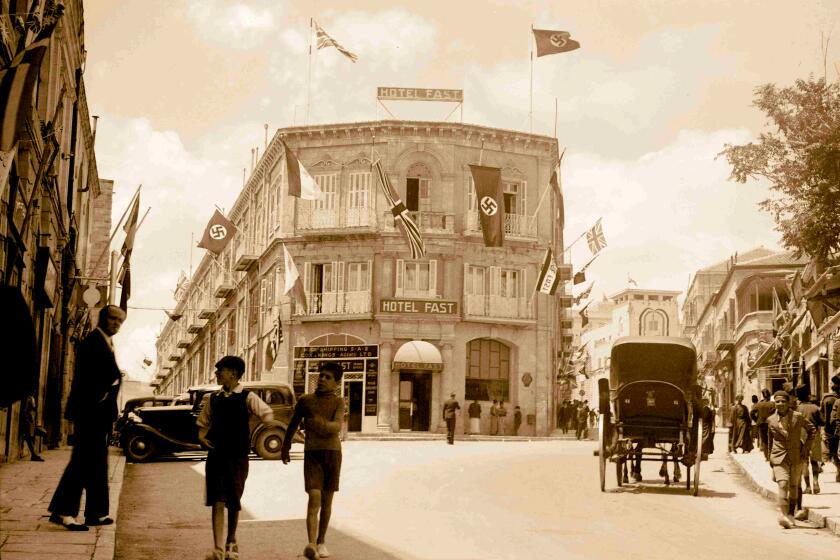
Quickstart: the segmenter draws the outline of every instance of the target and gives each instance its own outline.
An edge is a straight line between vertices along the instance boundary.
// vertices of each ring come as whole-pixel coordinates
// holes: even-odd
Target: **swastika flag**
[[[475,188],[475,200],[486,247],[503,247],[504,237],[505,208],[500,168],[470,165],[471,172]]]
[[[537,50],[537,57],[571,51],[580,48],[580,43],[572,39],[569,32],[556,30],[548,30],[532,29],[535,39]]]
[[[206,249],[213,253],[218,254],[223,251],[234,234],[235,228],[234,224],[230,221],[217,209],[214,213],[207,226],[198,247]]]

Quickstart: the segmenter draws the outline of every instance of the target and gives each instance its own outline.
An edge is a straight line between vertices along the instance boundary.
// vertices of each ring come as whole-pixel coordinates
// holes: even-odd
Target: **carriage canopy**
[[[686,391],[696,384],[696,351],[691,341],[685,338],[628,336],[619,338],[614,342],[611,352],[610,379],[610,390],[616,390],[628,383],[639,381],[661,381],[671,383]]]

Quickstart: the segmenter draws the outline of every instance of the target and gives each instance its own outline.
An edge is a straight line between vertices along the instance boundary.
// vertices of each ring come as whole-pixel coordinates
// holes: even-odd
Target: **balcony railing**
[[[505,214],[504,218],[504,231],[506,235],[517,237],[537,237],[537,227],[536,217],[532,216],[515,214]],[[470,211],[467,215],[467,231],[481,231],[480,218],[478,211]]]
[[[743,333],[762,330],[773,330],[773,311],[757,311],[746,314],[739,322],[736,328],[736,333]]]
[[[368,291],[340,292],[316,293],[307,295],[308,313],[309,316],[339,315],[357,315],[371,313],[372,292]],[[297,314],[302,314],[302,308],[297,308]]]
[[[729,350],[733,346],[735,341],[733,332],[730,327],[726,326],[718,330],[717,337],[716,350],[719,351]]]
[[[368,207],[346,208],[333,208],[327,209],[315,208],[310,204],[303,204],[298,208],[297,221],[297,228],[305,230],[320,229],[334,229],[360,227],[374,227],[376,223],[376,214],[374,209]]]
[[[454,225],[455,217],[454,213],[425,211],[409,211],[409,215],[418,227],[421,232],[434,233],[454,233],[455,229]],[[383,229],[393,231],[396,227],[393,215],[389,210],[382,214],[383,218],[381,222]]]
[[[491,295],[475,295],[465,294],[464,301],[465,315],[475,317],[481,317],[507,319],[533,319],[533,308],[530,298],[522,297],[507,297]]]

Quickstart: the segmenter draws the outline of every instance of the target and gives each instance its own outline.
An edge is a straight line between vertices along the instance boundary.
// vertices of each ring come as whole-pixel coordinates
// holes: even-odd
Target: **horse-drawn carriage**
[[[612,347],[609,379],[599,379],[599,449],[595,452],[599,457],[601,491],[605,490],[607,460],[615,463],[617,486],[628,482],[627,465],[631,464],[631,473],[637,481],[641,479],[641,461],[662,462],[661,474],[669,485],[667,459],[672,459],[674,466],[674,482],[680,482],[680,462],[686,467],[686,487],[696,496],[699,490],[701,461],[707,458],[713,433],[711,409],[702,404],[702,388],[697,384],[696,353],[693,344],[687,339],[671,337],[634,337],[617,338]]]

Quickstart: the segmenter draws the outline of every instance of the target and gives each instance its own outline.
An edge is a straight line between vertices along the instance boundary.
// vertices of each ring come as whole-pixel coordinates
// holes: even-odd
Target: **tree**
[[[764,178],[770,182],[770,189],[777,195],[760,202],[759,207],[772,214],[784,246],[800,255],[806,254],[824,266],[840,257],[840,85],[811,77],[807,80],[797,80],[794,86],[780,89],[770,83],[756,88],[753,105],[764,112],[775,130],[761,134],[758,141],[742,145],[726,144],[720,155],[725,155],[732,168],[730,179],[743,183],[750,179]]]

